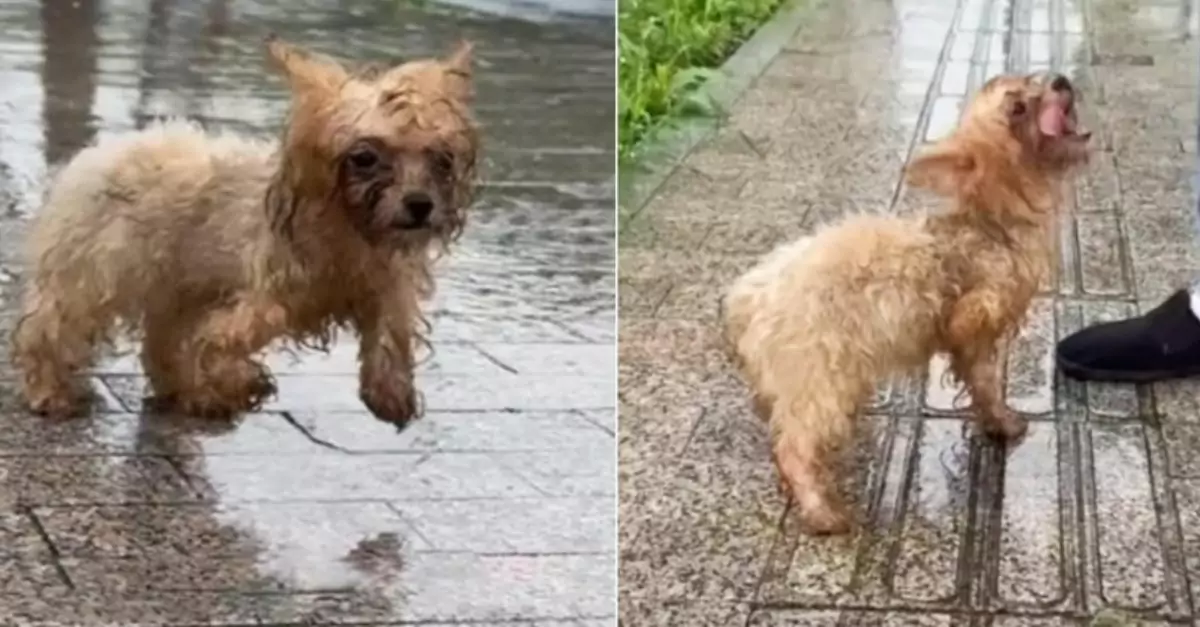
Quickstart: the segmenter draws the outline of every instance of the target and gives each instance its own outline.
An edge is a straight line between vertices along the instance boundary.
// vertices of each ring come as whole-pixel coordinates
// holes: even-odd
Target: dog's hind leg
[[[776,399],[770,420],[774,437],[774,460],[783,483],[791,494],[805,529],[812,534],[841,534],[849,532],[851,526],[848,511],[837,492],[836,474],[828,462],[840,448],[851,419],[833,398],[822,399],[814,398],[798,399],[794,397]]]
[[[175,402],[179,409],[187,413],[201,416],[226,417],[258,407],[276,391],[267,369],[254,359],[254,355],[287,330],[287,312],[277,303],[251,294],[225,307],[211,310],[199,319],[184,342],[188,354],[182,357]]]
[[[29,407],[34,413],[63,417],[77,412],[90,396],[86,386],[74,376],[91,361],[95,343],[111,323],[111,316],[92,301],[69,294],[62,289],[48,289],[33,282],[25,295],[21,319],[13,335],[14,361],[22,376],[22,392]]]
[[[185,385],[186,379],[182,378],[187,371],[188,365],[185,353],[187,342],[195,332],[198,323],[205,313],[202,309],[173,303],[155,303],[147,307],[144,322],[144,334],[140,356],[143,369],[149,381],[152,393],[151,404],[159,408],[168,408],[174,405],[176,396]]]

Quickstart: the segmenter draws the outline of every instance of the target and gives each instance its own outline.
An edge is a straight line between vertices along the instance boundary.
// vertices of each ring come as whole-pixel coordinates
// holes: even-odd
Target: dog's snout
[[[1060,74],[1053,77],[1049,84],[1050,89],[1057,92],[1066,92],[1073,93],[1074,91],[1073,87],[1068,78]]]
[[[402,200],[405,211],[407,213],[412,224],[420,226],[426,223],[434,208],[434,204],[433,200],[429,194],[422,192],[414,192],[405,195]]]

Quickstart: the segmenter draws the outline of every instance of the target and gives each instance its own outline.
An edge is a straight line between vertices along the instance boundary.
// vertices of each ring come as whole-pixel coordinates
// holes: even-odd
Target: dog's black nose
[[[434,208],[433,200],[427,193],[421,192],[415,192],[404,195],[403,200],[404,208],[410,219],[412,225],[419,226],[424,225],[427,221]]]
[[[1051,81],[1049,86],[1052,91],[1062,92],[1064,91],[1073,93],[1073,87],[1070,81],[1064,75],[1056,75]]]

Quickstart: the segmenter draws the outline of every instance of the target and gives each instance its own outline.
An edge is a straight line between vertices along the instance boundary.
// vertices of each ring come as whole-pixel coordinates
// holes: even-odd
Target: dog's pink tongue
[[[1051,104],[1053,105],[1044,107],[1039,116],[1038,121],[1040,131],[1045,135],[1051,137],[1058,137],[1062,135],[1068,130],[1068,123],[1062,107],[1057,104]]]

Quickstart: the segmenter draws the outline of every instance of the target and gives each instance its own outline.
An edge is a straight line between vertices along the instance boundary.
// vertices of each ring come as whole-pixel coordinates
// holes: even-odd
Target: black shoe
[[[1190,308],[1190,294],[1180,290],[1156,308],[1140,317],[1088,327],[1060,341],[1057,347],[1057,364],[1066,376],[1085,381],[1118,381],[1144,383],[1200,375],[1200,322]]]

